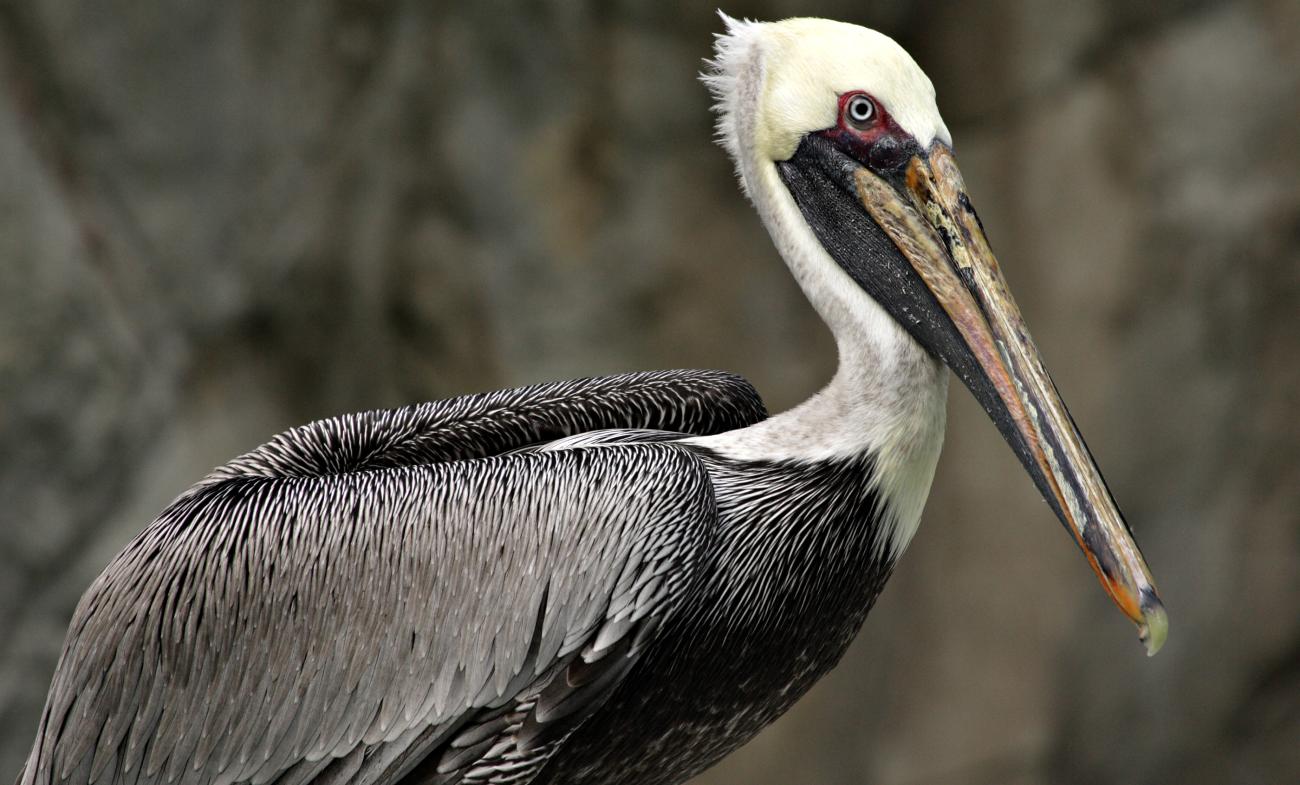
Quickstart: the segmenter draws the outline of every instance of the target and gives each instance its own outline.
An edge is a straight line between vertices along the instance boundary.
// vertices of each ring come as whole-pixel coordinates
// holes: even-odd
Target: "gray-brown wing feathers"
[[[617,658],[586,668],[609,652],[634,657],[633,640],[675,607],[691,578],[695,556],[713,531],[712,489],[700,464],[684,450],[670,445],[637,445],[478,457],[593,428],[643,427],[706,433],[747,424],[763,416],[761,404],[744,381],[714,372],[668,372],[563,383],[321,422],[289,432],[218,470],[181,497],[121,553],[85,594],[74,618],[33,749],[18,785],[171,783],[382,783],[406,773],[439,745],[505,755],[503,766],[522,766],[557,742],[537,728],[575,695],[598,701],[597,687],[622,674]],[[494,709],[530,742],[505,753],[466,733],[495,723]],[[556,673],[576,685],[543,690]]]
[[[74,623],[24,783],[270,782],[292,766],[370,749],[504,705],[583,649],[611,648],[644,616],[669,613],[689,583],[695,556],[711,533],[713,495],[703,470],[689,453],[668,445],[633,445],[381,470],[330,478],[232,480],[180,503],[130,546],[88,592]]]

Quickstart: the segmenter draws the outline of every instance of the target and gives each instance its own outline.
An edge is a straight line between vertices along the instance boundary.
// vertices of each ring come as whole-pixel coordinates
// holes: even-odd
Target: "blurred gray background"
[[[804,398],[830,377],[834,348],[740,195],[722,151],[712,145],[707,95],[695,77],[720,25],[707,2],[100,2],[0,0],[0,781],[17,774],[75,601],[101,567],[173,497],[210,468],[290,426],[323,416],[544,380],[645,368],[718,366],[750,377],[776,412]],[[895,36],[933,77],[972,194],[1041,349],[1158,576],[1173,623],[1167,649],[1150,661],[969,393],[953,383],[948,440],[921,531],[845,662],[788,715],[700,783],[960,783],[1300,783],[1300,59],[1300,5],[1293,2],[733,2],[729,13],[767,19],[812,13],[867,24]]]

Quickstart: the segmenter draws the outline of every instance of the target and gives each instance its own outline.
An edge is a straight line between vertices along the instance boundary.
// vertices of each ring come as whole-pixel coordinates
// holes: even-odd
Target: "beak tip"
[[[1166,640],[1168,631],[1168,617],[1162,602],[1153,592],[1143,591],[1141,606],[1143,620],[1139,628],[1139,637],[1145,646],[1148,657],[1153,656],[1162,648]]]

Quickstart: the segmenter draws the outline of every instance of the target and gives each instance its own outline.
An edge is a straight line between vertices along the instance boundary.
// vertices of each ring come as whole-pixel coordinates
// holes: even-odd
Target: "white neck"
[[[728,131],[738,138],[731,140],[742,182],[783,258],[808,298],[835,336],[840,364],[831,384],[800,405],[748,428],[689,440],[737,460],[792,460],[817,461],[871,456],[874,461],[876,480],[892,515],[891,547],[897,557],[915,532],[932,480],[942,441],[946,412],[947,371],[941,363],[925,351],[884,309],[839,267],[816,238],[771,161],[761,159],[744,140],[751,137],[755,103],[762,75],[737,79]]]

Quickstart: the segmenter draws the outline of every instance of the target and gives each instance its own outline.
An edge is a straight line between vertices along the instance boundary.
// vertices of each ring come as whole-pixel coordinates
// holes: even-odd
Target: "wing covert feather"
[[[388,410],[345,415],[315,422],[281,433],[267,443],[215,470],[198,488],[236,476],[281,477],[319,476],[378,468],[480,458],[589,431],[608,429],[642,429],[706,435],[747,426],[766,418],[766,410],[755,388],[742,377],[713,369],[640,372],[547,383],[449,399]]]

